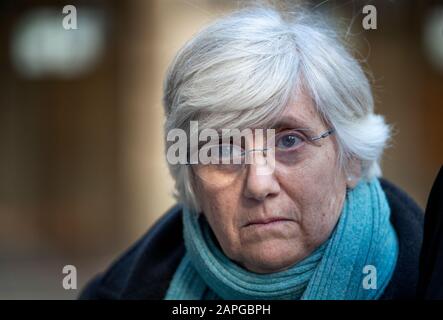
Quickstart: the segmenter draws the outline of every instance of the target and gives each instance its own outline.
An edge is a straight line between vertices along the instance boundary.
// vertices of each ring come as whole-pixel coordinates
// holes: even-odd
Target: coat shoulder
[[[104,272],[99,274],[89,281],[80,294],[79,299],[153,299],[157,300],[162,299],[169,285],[170,280],[174,273],[185,252],[182,231],[181,206],[176,205],[167,212],[132,246],[112,263],[110,267]]]
[[[416,298],[417,285],[419,276],[419,263],[423,237],[424,212],[408,194],[392,183],[384,179],[380,179],[381,185],[386,195],[391,211],[391,222],[397,234],[399,241],[399,251],[396,266],[390,282],[381,298],[384,299],[412,299]]]

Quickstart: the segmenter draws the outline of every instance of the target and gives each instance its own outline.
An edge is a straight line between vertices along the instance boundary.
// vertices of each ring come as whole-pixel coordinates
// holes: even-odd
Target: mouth
[[[245,227],[252,226],[269,225],[278,223],[283,222],[289,222],[294,220],[282,217],[272,217],[270,218],[253,220],[249,222],[245,225]]]

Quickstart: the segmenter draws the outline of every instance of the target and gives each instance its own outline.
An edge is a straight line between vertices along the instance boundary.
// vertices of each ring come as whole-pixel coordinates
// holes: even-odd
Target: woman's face
[[[222,249],[227,256],[249,270],[258,273],[269,273],[284,270],[306,257],[329,237],[339,218],[345,197],[347,179],[338,166],[335,135],[318,141],[317,146],[310,144],[304,144],[299,148],[300,157],[291,165],[284,167],[277,161],[275,170],[271,174],[259,175],[255,164],[246,165],[241,177],[228,186],[218,187],[202,180],[196,179],[196,189],[200,205]],[[314,108],[313,102],[306,96],[301,95],[297,102],[287,108],[281,118],[285,123],[294,122],[291,129],[301,127],[295,121],[307,125],[317,136],[327,130]]]

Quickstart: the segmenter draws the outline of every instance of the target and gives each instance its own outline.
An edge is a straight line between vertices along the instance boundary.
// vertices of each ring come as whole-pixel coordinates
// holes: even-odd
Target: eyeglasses
[[[199,149],[199,154],[207,156],[210,162],[196,164],[192,166],[194,172],[197,177],[205,182],[218,187],[223,187],[228,186],[241,176],[246,165],[253,164],[257,166],[256,174],[261,175],[272,174],[274,170],[281,171],[291,167],[303,159],[308,152],[307,149],[309,145],[319,147],[318,141],[327,137],[334,133],[334,129],[330,129],[316,136],[309,135],[313,132],[307,128],[299,128],[282,130],[275,134],[275,139],[267,140],[264,148],[259,148],[245,149],[243,146],[231,143],[219,143],[205,146]]]

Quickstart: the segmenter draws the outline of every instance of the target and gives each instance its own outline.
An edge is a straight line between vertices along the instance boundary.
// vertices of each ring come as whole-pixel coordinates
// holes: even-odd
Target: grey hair
[[[185,130],[191,137],[199,132],[190,132],[189,121],[198,120],[199,131],[205,128],[242,128],[267,125],[277,120],[287,105],[293,101],[301,88],[306,90],[314,102],[319,114],[326,123],[335,129],[338,146],[339,163],[346,171],[346,164],[351,157],[361,160],[361,178],[366,179],[381,175],[379,161],[390,135],[390,129],[382,116],[374,114],[374,103],[370,85],[366,76],[360,65],[343,43],[333,28],[322,22],[311,12],[302,11],[286,13],[270,7],[255,7],[237,11],[216,21],[198,33],[181,48],[170,65],[165,78],[163,101],[166,115],[165,138],[171,129],[178,128]],[[194,190],[193,174],[190,166],[179,164],[168,164],[175,183],[175,195],[178,201],[192,209],[199,211],[199,206]],[[171,143],[166,140],[166,150]]]

